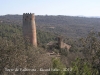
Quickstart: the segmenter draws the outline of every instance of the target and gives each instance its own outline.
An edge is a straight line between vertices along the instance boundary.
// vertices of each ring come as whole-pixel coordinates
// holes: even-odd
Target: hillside
[[[78,17],[58,16],[36,16],[37,30],[38,47],[37,48],[33,47],[30,43],[26,42],[23,38],[22,29],[22,16],[20,15],[10,15],[6,16],[1,16],[0,19],[0,74],[3,75],[47,75],[91,75],[100,75],[100,34],[92,32],[93,33],[88,34],[88,32],[93,28],[95,28],[95,31],[99,31],[99,18],[86,18]],[[56,41],[55,37],[59,36],[57,35],[64,35],[66,39],[63,41],[66,43],[70,44],[71,46],[70,50],[64,49],[59,49],[56,44],[54,47],[54,45],[50,47],[46,45],[48,42],[52,41]],[[87,34],[89,35],[75,41],[74,42],[72,38],[78,38],[75,36],[81,36],[85,35]],[[48,70],[49,69],[57,69],[60,71],[41,71],[40,68]],[[22,72],[25,68],[29,70],[27,71]],[[72,37],[69,40],[68,37]],[[77,29],[80,29],[80,31],[78,30],[77,32]],[[19,69],[16,71],[14,70]],[[34,70],[35,68],[35,72]]]
[[[42,15],[36,15],[36,19],[37,29],[48,32],[54,33],[65,36],[68,38],[78,38],[86,36],[91,30],[96,32],[100,32],[100,18],[94,18],[80,17],[66,16],[60,15],[56,16],[50,15],[44,15],[46,16]],[[22,25],[22,15],[6,15],[4,16],[0,16],[0,22],[2,23],[11,24]]]

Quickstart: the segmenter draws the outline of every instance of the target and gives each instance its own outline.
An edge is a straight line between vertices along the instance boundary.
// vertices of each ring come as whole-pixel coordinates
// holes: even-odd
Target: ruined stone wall
[[[70,49],[71,45],[69,45],[63,42],[63,38],[62,37],[58,37],[58,44],[59,48],[66,48],[68,51]]]
[[[37,47],[37,40],[36,31],[35,18],[34,14],[30,13],[23,13],[23,34],[26,40],[27,40],[36,47]]]

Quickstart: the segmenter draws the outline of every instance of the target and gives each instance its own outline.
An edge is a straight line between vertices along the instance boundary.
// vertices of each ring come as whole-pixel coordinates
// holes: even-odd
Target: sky
[[[100,0],[0,0],[0,15],[13,14],[17,14],[22,15],[24,13],[35,13],[35,15],[60,15],[75,16],[94,16],[98,17],[99,16],[100,18]]]

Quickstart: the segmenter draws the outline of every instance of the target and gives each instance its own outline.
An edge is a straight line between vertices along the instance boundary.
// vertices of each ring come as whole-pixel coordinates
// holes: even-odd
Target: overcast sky
[[[20,14],[22,15],[24,13],[35,13],[37,15],[62,15],[77,16],[100,16],[100,0],[0,0],[0,15],[13,14]]]

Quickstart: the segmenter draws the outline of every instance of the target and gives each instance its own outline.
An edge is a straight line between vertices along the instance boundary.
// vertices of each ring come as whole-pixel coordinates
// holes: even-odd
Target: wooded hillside
[[[60,15],[56,16],[52,15],[44,15],[46,16],[42,15],[36,15],[36,21],[37,29],[48,32],[57,33],[57,34],[65,36],[69,38],[76,38],[83,37],[89,33],[91,31],[100,32],[100,18],[94,18],[82,17],[66,16]],[[11,24],[22,25],[22,15],[6,15],[4,16],[0,16],[0,22],[2,23]]]

